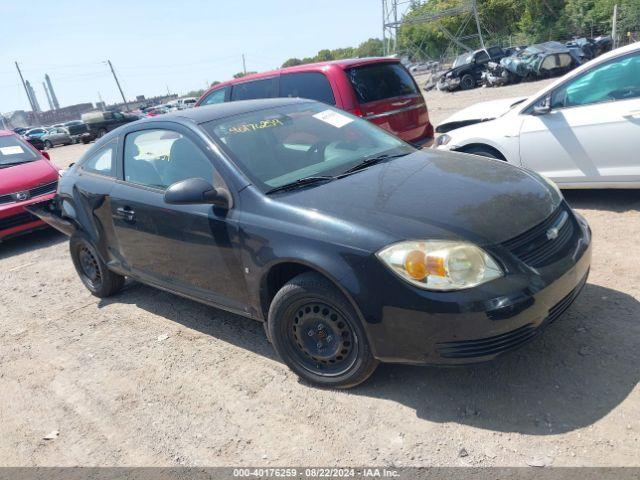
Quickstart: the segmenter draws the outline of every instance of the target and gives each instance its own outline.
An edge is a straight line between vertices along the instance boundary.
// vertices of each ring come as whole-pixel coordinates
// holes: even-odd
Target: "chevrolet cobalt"
[[[127,277],[264,323],[267,336],[284,362],[300,377],[317,385],[346,388],[359,384],[370,376],[380,361],[422,364],[457,364],[488,360],[522,345],[555,321],[577,296],[586,281],[591,259],[591,232],[585,220],[571,210],[556,187],[540,175],[495,160],[454,153],[418,150],[365,120],[319,102],[298,99],[272,99],[233,102],[181,111],[128,124],[104,136],[61,178],[56,199],[29,209],[69,236],[72,261],[85,286],[98,298],[116,294]]]

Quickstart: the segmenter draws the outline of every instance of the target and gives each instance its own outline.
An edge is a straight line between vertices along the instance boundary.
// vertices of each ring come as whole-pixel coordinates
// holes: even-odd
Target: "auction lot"
[[[526,466],[640,466],[640,254],[640,191],[565,191],[568,202],[588,219],[594,233],[593,269],[583,293],[563,317],[531,344],[494,362],[467,367],[441,368],[382,365],[368,382],[347,392],[316,389],[303,383],[278,360],[259,324],[134,282],[108,301],[93,298],[80,282],[70,261],[66,236],[47,229],[0,244],[0,457],[4,466],[139,465],[265,465]],[[478,101],[531,94],[545,85],[540,82],[454,93],[429,92],[425,96],[435,125],[457,110]],[[52,160],[61,168],[76,160],[88,146],[75,145],[50,149]],[[59,431],[58,438],[43,440],[52,431]]]

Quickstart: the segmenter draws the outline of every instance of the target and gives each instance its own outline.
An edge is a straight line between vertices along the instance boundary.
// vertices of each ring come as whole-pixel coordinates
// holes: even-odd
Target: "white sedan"
[[[614,50],[586,63],[530,97],[480,103],[456,113],[439,126],[437,132],[444,133],[435,140],[434,148],[463,152],[492,157],[534,170],[550,178],[563,188],[640,188],[640,42]]]

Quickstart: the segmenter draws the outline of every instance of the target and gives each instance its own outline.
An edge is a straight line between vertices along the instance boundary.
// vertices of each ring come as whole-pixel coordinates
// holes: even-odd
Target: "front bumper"
[[[471,289],[454,292],[431,292],[408,286],[382,265],[383,270],[369,275],[370,280],[364,290],[369,300],[364,309],[358,299],[364,319],[369,341],[376,358],[384,362],[419,364],[464,364],[490,360],[531,340],[557,319],[573,302],[586,282],[591,262],[591,233],[585,221],[576,215],[576,222],[580,229],[579,238],[570,256],[538,270],[521,265],[519,269],[510,268],[504,277]],[[382,281],[383,288],[374,286]]]
[[[54,197],[55,193],[35,197],[23,202],[13,203],[0,206],[0,242],[11,237],[27,233],[48,226],[40,219],[24,208],[30,205],[51,200]]]

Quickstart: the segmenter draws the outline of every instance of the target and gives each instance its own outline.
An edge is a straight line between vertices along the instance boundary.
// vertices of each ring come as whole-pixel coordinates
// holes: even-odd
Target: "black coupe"
[[[586,281],[591,255],[589,227],[584,219],[570,209],[557,188],[538,174],[497,161],[460,154],[418,150],[364,120],[318,102],[296,99],[272,99],[226,103],[187,110],[130,123],[104,136],[60,179],[58,195],[52,204],[33,207],[31,211],[70,236],[71,257],[83,283],[95,296],[106,297],[119,291],[126,277],[263,322],[268,336],[283,361],[301,377],[316,384],[343,388],[357,385],[371,375],[379,361],[424,364],[458,364],[491,359],[532,339],[569,307]]]

